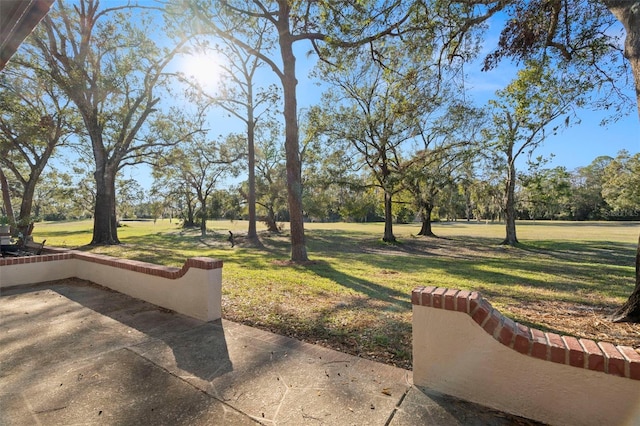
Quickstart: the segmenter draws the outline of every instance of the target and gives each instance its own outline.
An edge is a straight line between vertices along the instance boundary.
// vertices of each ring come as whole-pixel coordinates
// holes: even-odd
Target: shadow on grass
[[[161,233],[121,237],[121,244],[112,246],[94,246],[88,245],[77,248],[78,250],[87,251],[119,257],[123,257],[156,264],[172,266],[182,266],[187,258],[191,257],[204,255],[199,253],[199,236],[172,232],[168,233]]]
[[[319,252],[327,256],[335,256],[332,244],[330,248],[328,242],[334,241],[335,247],[350,247],[349,256],[372,267],[385,268],[398,271],[424,271],[426,277],[435,269],[444,271],[464,287],[475,285],[489,297],[531,297],[536,289],[549,290],[548,295],[539,297],[555,297],[568,301],[586,303],[583,296],[590,293],[598,293],[608,297],[626,298],[633,287],[633,270],[635,259],[635,244],[627,243],[595,241],[541,241],[529,242],[512,247],[499,246],[499,239],[472,237],[430,238],[412,238],[393,245],[383,245],[377,240],[360,236],[358,241],[349,245],[348,236],[330,235],[313,234],[313,240]],[[338,283],[346,277],[335,278]],[[447,285],[438,283],[429,283],[429,285]]]
[[[226,318],[265,328],[271,331],[313,343],[318,343],[355,355],[405,368],[411,368],[411,323],[408,317],[411,311],[410,294],[390,287],[337,270],[328,261],[318,260],[303,264],[284,264],[277,267],[299,269],[311,283],[315,278],[331,281],[344,289],[336,291],[329,290],[302,296],[298,302],[284,303],[276,296],[271,300],[272,291],[277,294],[277,290],[270,290],[257,300],[250,297],[245,297],[229,302],[225,311]],[[298,308],[300,303],[308,306],[303,309]]]
[[[317,261],[305,267],[309,270],[320,277],[330,280],[342,286],[350,289],[360,294],[366,295],[368,298],[381,301],[396,306],[399,311],[410,308],[410,295],[373,281],[356,277],[337,270],[325,261]]]
[[[76,231],[68,230],[53,230],[47,229],[45,234],[39,236],[42,238],[67,237],[78,235],[87,235],[87,241],[91,240],[92,236],[91,232],[84,229],[74,230]]]
[[[589,263],[611,265],[627,266],[634,265],[636,245],[631,243],[595,241],[557,241],[542,240],[518,244],[517,248],[535,254],[549,255],[561,260],[578,263]]]
[[[633,286],[633,269],[635,257],[635,245],[631,243],[592,241],[528,241],[513,247],[499,246],[500,239],[481,237],[459,237],[437,238],[411,237],[394,244],[382,243],[378,235],[341,230],[314,230],[307,233],[310,258],[333,258],[348,265],[350,260],[361,263],[372,270],[371,277],[363,277],[338,270],[325,260],[319,260],[304,266],[311,273],[374,299],[400,307],[408,301],[411,291],[389,283],[374,274],[379,271],[404,272],[420,276],[424,273],[425,281],[417,279],[413,286],[426,285],[437,285],[479,290],[489,297],[508,299],[532,298],[536,288],[547,291],[542,297],[585,303],[585,294],[599,294],[609,297],[627,297]],[[124,237],[122,246],[117,246],[111,254],[108,248],[96,251],[164,265],[181,266],[188,257],[199,256],[215,257],[251,270],[273,269],[273,262],[288,259],[290,247],[288,234],[261,235],[262,247],[230,247],[225,233],[213,231],[204,240],[198,232],[181,231]],[[429,281],[434,270],[444,271],[447,283]]]

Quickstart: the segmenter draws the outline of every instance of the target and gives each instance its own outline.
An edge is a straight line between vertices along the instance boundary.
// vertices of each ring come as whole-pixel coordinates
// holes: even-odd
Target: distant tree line
[[[570,171],[564,167],[544,168],[544,162],[530,164],[529,170],[519,174],[516,189],[516,214],[518,220],[640,220],[640,155],[621,150],[616,157],[600,156],[589,165]],[[309,167],[303,175],[306,184],[303,193],[306,221],[319,222],[381,222],[385,220],[384,199],[381,189],[374,184],[372,175],[351,175],[348,181],[327,181],[327,177],[318,174],[318,169]],[[432,201],[431,221],[502,221],[502,189],[504,184],[497,169],[492,171],[477,169],[468,171],[464,177],[459,171],[448,176]],[[134,179],[117,180],[117,194],[118,216],[122,219],[148,219],[171,218],[182,221],[186,226],[200,226],[199,220],[204,216],[195,191],[180,190],[179,178],[163,192],[158,184],[147,192]],[[89,175],[54,172],[46,172],[33,197],[34,218],[50,221],[91,218],[92,204],[95,194]],[[282,195],[285,182],[284,165],[268,167],[259,149],[257,183],[258,218],[276,232],[289,217],[286,200]],[[247,182],[243,181],[234,187],[212,191],[206,202],[206,217],[212,219],[245,220],[249,218],[245,195]],[[420,203],[407,185],[398,194],[391,213],[394,223],[409,223],[421,220]],[[16,198],[20,196],[17,185],[11,184]]]

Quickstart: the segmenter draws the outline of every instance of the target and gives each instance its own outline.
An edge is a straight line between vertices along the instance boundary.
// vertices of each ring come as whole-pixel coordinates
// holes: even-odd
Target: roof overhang
[[[24,40],[47,13],[55,0],[0,0],[0,70],[2,70]]]

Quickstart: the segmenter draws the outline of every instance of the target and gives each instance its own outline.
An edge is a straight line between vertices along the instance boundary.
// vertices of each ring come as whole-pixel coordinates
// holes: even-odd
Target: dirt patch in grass
[[[545,331],[549,331],[559,334],[601,341],[605,341],[636,348],[640,348],[640,324],[620,323],[614,323],[607,319],[608,315],[615,310],[616,306],[610,305],[583,305],[557,301],[536,301],[509,306],[508,311],[512,317],[522,323]]]
[[[357,356],[407,369],[411,369],[411,326],[410,311],[394,312],[388,311],[384,303],[364,297],[354,295],[350,297],[327,294],[320,297],[313,297],[303,294],[285,297],[272,296],[277,290],[271,289],[262,293],[264,303],[256,304],[245,298],[223,296],[223,318],[269,331]]]

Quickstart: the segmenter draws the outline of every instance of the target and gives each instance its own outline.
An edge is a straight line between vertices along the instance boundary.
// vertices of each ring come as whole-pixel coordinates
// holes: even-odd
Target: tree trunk
[[[282,82],[283,86],[285,129],[285,145],[287,176],[287,184],[288,204],[290,219],[291,245],[291,261],[300,262],[308,260],[305,244],[304,224],[303,219],[301,164],[299,148],[299,134],[297,118],[297,107],[296,90],[297,82],[295,70],[296,60],[293,51],[293,39],[289,33],[288,24],[288,12],[285,20],[281,15],[279,27],[280,33],[279,41],[283,64]]]
[[[636,101],[639,119],[640,117],[640,1],[632,1],[604,0],[604,4],[617,19],[621,22],[625,29],[626,34],[624,54],[630,64],[635,83]]]
[[[116,201],[115,196],[115,170],[108,169],[103,166],[97,169],[94,175],[96,183],[96,201],[94,211],[94,220],[93,237],[90,245],[109,245],[120,244],[117,233]]]
[[[191,228],[195,227],[195,223],[193,209],[190,205],[187,210],[187,214],[183,224],[183,228]]]
[[[265,219],[265,222],[267,226],[267,230],[270,232],[279,233],[280,231],[278,228],[275,217],[275,212],[274,214],[273,208],[270,207],[266,210],[268,210],[267,215]]]
[[[15,222],[15,218],[11,202],[9,186],[5,174],[0,167],[0,186],[6,215],[12,227]]]
[[[247,138],[248,136],[248,195],[247,199],[249,220],[247,237],[247,241],[254,243],[258,242],[256,222],[256,195],[255,172],[255,124],[253,116],[253,112],[250,108],[249,112]]]
[[[632,322],[636,323],[640,322],[640,237],[639,239],[636,251],[635,264],[635,288],[625,304],[620,308],[611,316],[611,320],[615,322]]]
[[[33,198],[36,184],[39,179],[39,173],[37,177],[31,176],[29,181],[25,184],[20,210],[17,228],[19,233],[26,237],[30,228],[32,223],[31,214],[33,203]]]
[[[203,207],[203,211],[201,212],[200,229],[201,233],[201,237],[206,237],[207,235],[207,222],[206,207]]]
[[[393,230],[392,225],[393,221],[392,214],[392,196],[389,192],[385,191],[384,197],[385,211],[385,224],[383,240],[385,242],[394,242],[397,240],[393,234]]]
[[[183,228],[191,228],[195,227],[194,208],[194,206],[191,200],[192,199],[187,198],[186,200],[187,208],[186,217],[184,221]]]
[[[428,205],[423,207],[421,215],[422,225],[421,229],[418,235],[432,237],[437,236],[433,233],[432,229],[431,214],[433,209],[433,205]]]
[[[516,213],[515,208],[515,185],[516,173],[515,166],[511,158],[508,162],[508,176],[505,188],[504,217],[506,224],[506,236],[504,240],[501,244],[504,245],[509,245],[513,246],[517,244],[515,217]]]
[[[207,230],[206,226],[207,218],[207,196],[205,196],[203,192],[198,191],[198,200],[200,203],[200,225],[199,223],[201,233],[201,237],[207,237]]]

